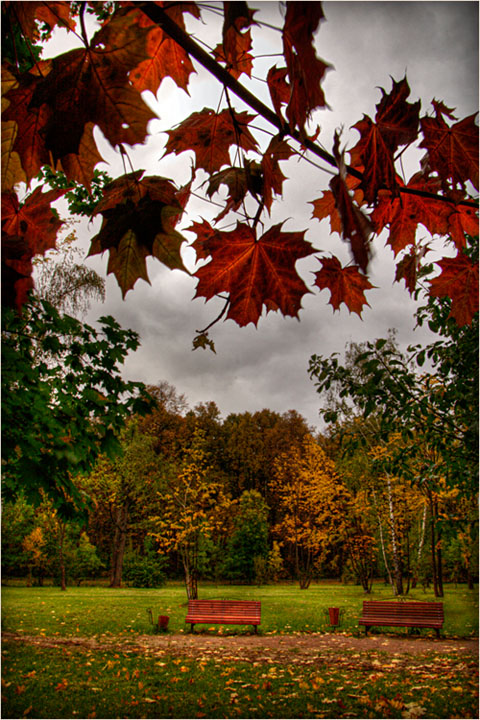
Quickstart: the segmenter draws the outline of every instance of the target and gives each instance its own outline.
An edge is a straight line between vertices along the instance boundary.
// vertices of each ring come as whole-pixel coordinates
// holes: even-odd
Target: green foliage
[[[2,392],[3,398],[2,431],[3,492],[6,498],[13,498],[22,490],[28,501],[40,502],[42,490],[50,497],[58,511],[68,516],[75,512],[74,506],[85,509],[85,498],[76,488],[73,477],[90,469],[100,453],[115,454],[119,451],[118,433],[131,413],[145,413],[152,404],[142,383],[124,382],[119,369],[129,351],[134,351],[139,345],[138,334],[121,328],[112,317],[101,317],[98,330],[58,311],[47,302],[33,299],[21,316],[9,309],[4,309],[2,335]]]
[[[268,508],[262,496],[256,491],[245,491],[240,498],[237,512],[235,516],[233,533],[228,542],[226,550],[226,556],[223,570],[225,577],[233,579],[245,579],[250,583],[254,581],[259,570],[259,559],[268,557]],[[257,568],[254,564],[257,560]]]
[[[404,441],[399,453],[392,459],[391,472],[408,473],[409,460],[418,456],[422,442],[430,447],[432,460],[425,460],[421,473],[423,477],[444,475],[448,482],[468,492],[475,488],[478,475],[478,380],[479,374],[478,311],[471,324],[460,327],[450,315],[452,301],[448,298],[427,297],[427,303],[416,312],[418,325],[427,323],[432,331],[439,334],[442,338],[427,345],[409,346],[407,356],[399,350],[392,336],[353,347],[344,364],[340,363],[336,353],[327,358],[315,355],[310,358],[309,371],[319,394],[324,395],[334,392],[356,417],[380,419],[376,426],[377,442],[388,440],[392,433],[399,432]],[[320,411],[326,422],[333,425],[342,419],[340,408],[327,402]],[[474,260],[478,254],[478,239],[468,238],[468,246],[465,252]],[[356,433],[356,440],[360,442],[365,439],[364,433]],[[424,367],[427,360],[431,369]]]
[[[160,587],[164,585],[166,579],[164,571],[165,563],[165,559],[157,555],[149,554],[145,556],[141,556],[136,553],[130,553],[125,556],[123,571],[123,577],[129,586],[137,588],[149,588]]]
[[[34,510],[21,494],[16,501],[2,503],[1,514],[1,565],[3,577],[16,577],[24,575],[27,570],[28,558],[22,544],[25,537],[34,529]]]
[[[68,203],[69,209],[72,214],[91,217],[97,204],[103,196],[104,188],[113,180],[106,172],[95,169],[93,173],[90,190],[78,182],[69,180],[62,171],[54,171],[48,166],[44,166],[41,170],[36,179],[47,184],[53,189],[67,189],[64,196]]]
[[[84,580],[98,577],[100,570],[104,568],[104,564],[98,556],[96,547],[90,541],[87,532],[81,532],[76,543],[70,543],[65,552],[66,556],[67,576],[75,581],[79,585]]]

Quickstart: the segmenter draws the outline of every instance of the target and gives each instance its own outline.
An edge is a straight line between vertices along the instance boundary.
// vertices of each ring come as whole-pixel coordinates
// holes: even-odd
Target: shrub
[[[132,554],[125,557],[123,569],[123,578],[129,586],[139,588],[147,588],[160,587],[164,585],[166,578],[164,570],[164,561],[158,557],[150,555],[142,556]]]

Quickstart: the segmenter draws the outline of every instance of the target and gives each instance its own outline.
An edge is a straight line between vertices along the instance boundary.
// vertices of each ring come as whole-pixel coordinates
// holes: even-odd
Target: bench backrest
[[[246,618],[260,621],[261,615],[261,601],[233,600],[197,600],[189,600],[188,607],[188,616],[201,616],[205,615],[209,616]]]
[[[363,617],[387,618],[406,619],[418,619],[433,620],[441,623],[444,619],[443,602],[417,602],[413,601],[409,602],[397,601],[363,601]]]

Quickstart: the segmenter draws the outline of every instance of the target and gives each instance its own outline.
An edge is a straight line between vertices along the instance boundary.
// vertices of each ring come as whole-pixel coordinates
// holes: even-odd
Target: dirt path
[[[337,634],[286,635],[278,636],[246,635],[215,636],[198,633],[194,635],[173,634],[138,636],[129,640],[118,640],[114,638],[109,642],[99,641],[95,638],[80,637],[70,638],[35,636],[4,632],[1,639],[47,647],[62,647],[70,649],[108,651],[126,651],[158,656],[167,655],[214,659],[225,659],[250,662],[272,662],[309,664],[318,662],[328,656],[330,660],[358,654],[366,659],[379,652],[393,654],[408,662],[408,654],[437,653],[456,653],[459,657],[468,656],[478,659],[479,645],[478,640],[430,639],[412,636],[401,637],[386,635],[359,637]]]

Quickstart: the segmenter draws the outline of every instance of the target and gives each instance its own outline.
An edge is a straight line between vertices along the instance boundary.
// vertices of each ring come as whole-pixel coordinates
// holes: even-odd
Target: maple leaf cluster
[[[360,316],[367,301],[364,293],[373,287],[368,277],[373,241],[384,232],[396,262],[396,281],[403,280],[410,293],[415,292],[428,246],[417,240],[419,226],[453,244],[457,254],[437,262],[439,274],[430,281],[430,294],[451,297],[451,312],[459,324],[469,323],[478,308],[478,267],[464,252],[466,235],[478,235],[478,215],[471,188],[478,189],[478,128],[473,115],[459,121],[444,103],[433,99],[431,114],[422,115],[420,101],[411,102],[407,78],[392,82],[390,93],[383,89],[373,118],[365,114],[353,127],[360,137],[352,149],[341,148],[341,137],[337,132],[329,155],[308,130],[316,110],[328,108],[322,84],[330,65],[316,54],[315,37],[324,18],[321,2],[287,2],[280,49],[285,64],[273,65],[265,76],[272,106],[265,105],[238,80],[244,75],[251,79],[255,60],[251,31],[262,29],[246,2],[224,2],[221,41],[208,53],[186,32],[185,15],[201,20],[201,6],[193,2],[124,2],[99,20],[99,28],[90,38],[85,29],[84,12],[97,9],[98,3],[82,3],[78,16],[69,2],[4,2],[4,22],[33,44],[39,41],[39,22],[50,28],[64,27],[82,38],[83,46],[48,60],[33,60],[27,70],[8,59],[2,65],[2,208],[2,239],[5,301],[21,307],[32,287],[32,257],[53,247],[61,222],[50,206],[63,192],[34,190],[21,205],[15,189],[22,182],[29,187],[44,165],[63,172],[69,181],[90,188],[95,166],[103,160],[95,142],[96,129],[128,158],[127,146],[145,142],[154,113],[141,93],[156,93],[167,76],[186,93],[197,61],[223,86],[220,107],[197,110],[166,134],[165,154],[192,154],[192,182],[180,189],[168,178],[147,175],[139,168],[111,182],[94,212],[103,218],[101,230],[92,240],[90,254],[109,252],[108,271],[114,274],[124,295],[141,278],[148,281],[146,258],[155,257],[170,269],[185,270],[180,249],[187,241],[176,229],[198,180],[208,200],[226,188],[224,207],[212,223],[195,221],[187,230],[197,238],[191,243],[201,264],[196,271],[198,298],[226,297],[225,315],[240,325],[257,324],[263,312],[275,310],[296,318],[304,295],[312,291],[297,272],[296,261],[316,253],[321,266],[315,275],[314,287],[331,291],[330,303],[335,311],[343,304]],[[265,229],[275,198],[281,199],[285,178],[279,163],[306,152],[320,157],[338,171],[321,197],[311,199],[314,219],[329,219],[331,228],[350,248],[352,261],[344,268],[336,257],[325,257],[304,238],[305,230],[285,232],[280,222]],[[408,180],[400,177],[398,159],[411,144],[425,151],[419,170]],[[266,150],[260,146],[251,123],[260,115],[276,129]],[[241,214],[234,230],[221,230],[217,224],[232,213]],[[232,92],[255,112],[237,111],[232,104]],[[197,346],[209,344],[205,336],[199,336]]]

